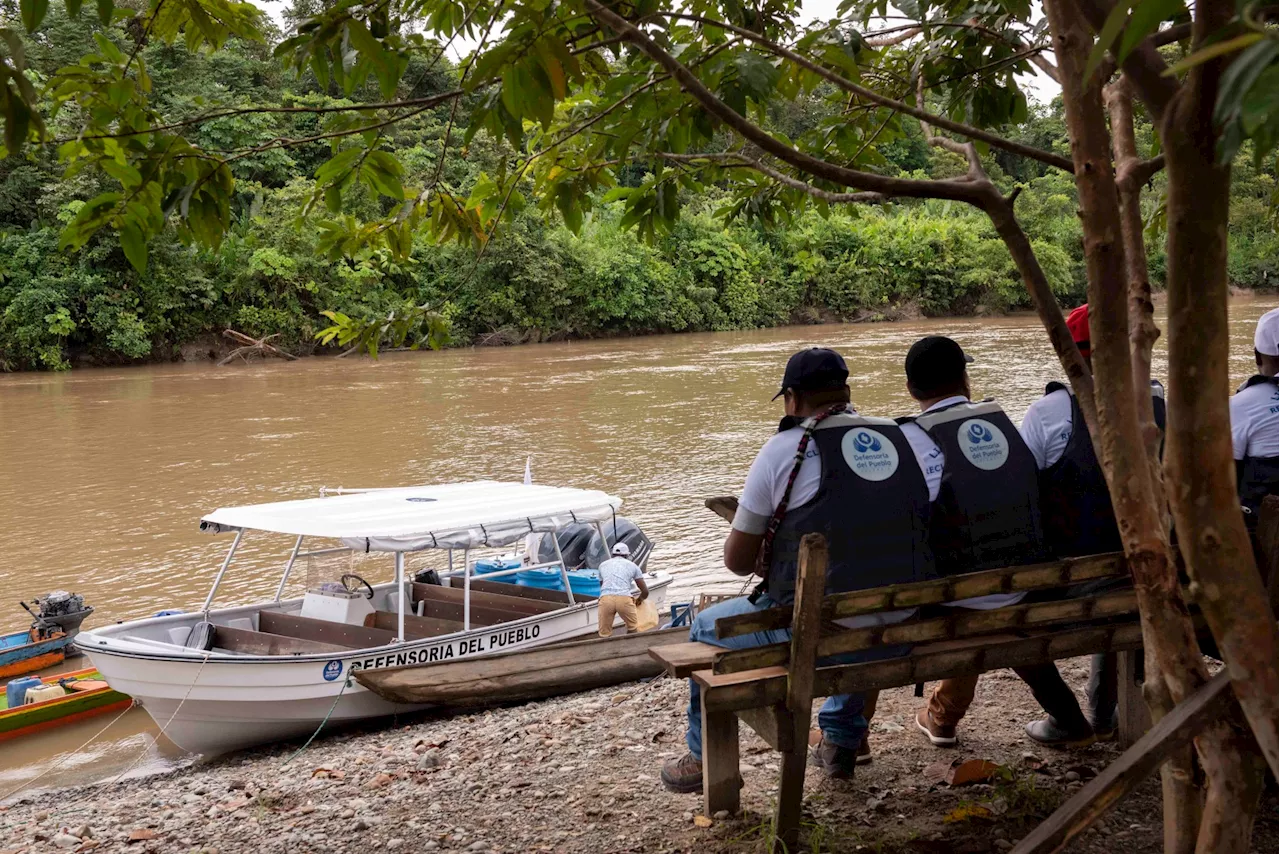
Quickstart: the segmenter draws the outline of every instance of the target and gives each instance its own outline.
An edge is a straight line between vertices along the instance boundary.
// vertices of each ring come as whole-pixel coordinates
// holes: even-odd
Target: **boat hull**
[[[31,641],[29,630],[0,637],[0,679],[7,679],[26,674],[57,665],[64,661],[67,647],[71,639],[62,633],[41,640]]]
[[[97,715],[126,708],[131,704],[130,698],[109,687],[102,687],[93,690],[69,693],[64,696],[41,702],[16,707],[0,709],[0,742],[82,720]],[[85,670],[45,677],[42,681],[47,685],[67,679],[88,679],[101,675],[91,668]]]
[[[658,676],[664,666],[648,654],[651,648],[688,639],[688,627],[682,627],[572,642],[445,663],[357,671],[355,680],[384,698],[398,703],[422,703],[463,707],[539,699],[590,690]]]
[[[492,652],[528,648],[584,636],[597,631],[597,610],[595,600],[557,611],[453,635],[411,641],[378,648],[296,656],[229,656],[204,658],[200,653],[176,648],[174,653],[157,652],[94,632],[81,633],[77,643],[113,688],[130,696],[145,709],[166,737],[188,752],[212,755],[308,736],[323,728],[418,710],[429,704],[389,702],[351,678],[352,671],[469,658]],[[669,575],[655,592],[665,594]]]

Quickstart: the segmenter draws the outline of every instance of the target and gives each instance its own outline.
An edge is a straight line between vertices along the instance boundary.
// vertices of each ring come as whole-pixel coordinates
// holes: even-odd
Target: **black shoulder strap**
[[[1274,376],[1252,375],[1237,391],[1257,385],[1267,384],[1276,385],[1280,385],[1280,377]]]

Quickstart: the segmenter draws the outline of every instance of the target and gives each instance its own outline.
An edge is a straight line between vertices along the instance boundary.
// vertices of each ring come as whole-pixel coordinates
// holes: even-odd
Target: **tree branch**
[[[411,107],[422,107],[428,109],[465,94],[461,88],[434,95],[399,101],[324,107],[246,107],[205,114],[163,125],[159,125],[144,129],[105,134],[71,136],[45,141],[43,145],[57,145],[72,141],[94,139],[116,139],[162,132],[201,124],[221,118],[258,114],[325,114]]]
[[[998,135],[929,113],[921,105],[913,107],[903,102],[889,98],[859,85],[787,48],[775,43],[752,31],[697,15],[671,12],[663,13],[665,17],[695,22],[732,32],[822,77],[845,91],[876,104],[930,123],[935,126],[957,133],[970,139],[982,141],[994,147],[1069,171],[1073,168],[1071,161],[1062,156],[1004,138]],[[591,0],[591,7],[600,5]]]
[[[1167,109],[1178,91],[1178,85],[1174,78],[1165,75],[1169,68],[1159,53],[1153,37],[1149,37],[1138,44],[1122,62],[1122,69],[1133,81],[1134,89],[1150,111],[1155,125],[1160,126]],[[1114,5],[1113,0],[1079,0],[1078,9],[1092,31],[1096,34],[1101,31]],[[1123,32],[1117,36],[1117,41],[1123,37]]]
[[[730,152],[725,153],[684,155],[659,151],[656,156],[677,163],[693,163],[701,161],[721,162],[749,168],[766,175],[779,183],[805,193],[816,199],[833,204],[842,203],[882,203],[889,200],[882,194],[873,192],[841,193],[824,190],[785,174],[757,160],[740,153]]]
[[[688,94],[713,115],[743,138],[779,160],[807,173],[836,184],[892,196],[951,199],[977,205],[981,202],[982,188],[971,182],[941,181],[894,178],[842,167],[811,156],[777,139],[730,108],[713,93],[687,68],[655,43],[635,26],[595,0],[584,0],[592,15],[619,34],[624,35],[640,50],[671,74]]]

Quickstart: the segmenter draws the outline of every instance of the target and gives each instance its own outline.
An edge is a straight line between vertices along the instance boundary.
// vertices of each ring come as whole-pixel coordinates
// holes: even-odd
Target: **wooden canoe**
[[[64,696],[7,709],[5,694],[0,693],[0,742],[126,707],[132,702],[129,697],[109,687],[95,668],[41,677],[45,685],[63,684],[69,690]]]
[[[656,677],[664,668],[648,654],[649,648],[681,641],[688,637],[688,627],[682,627],[557,644],[443,663],[355,671],[354,676],[364,687],[393,702],[464,707],[547,698]]]
[[[7,679],[27,674],[62,663],[65,658],[66,646],[71,642],[65,633],[56,632],[47,637],[33,637],[35,630],[26,630],[0,636],[0,679]]]

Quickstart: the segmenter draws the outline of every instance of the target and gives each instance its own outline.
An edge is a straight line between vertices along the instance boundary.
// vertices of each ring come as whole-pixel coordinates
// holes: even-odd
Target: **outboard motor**
[[[652,549],[652,543],[634,522],[624,517],[619,517],[601,524],[606,538],[602,539],[598,531],[594,531],[586,553],[587,567],[595,570],[605,560],[609,558],[613,545],[618,542],[626,543],[630,550],[630,559],[642,568],[649,553]]]
[[[83,597],[79,594],[62,591],[54,591],[36,599],[36,603],[39,607],[38,619],[42,621],[56,626],[70,637],[74,637],[79,632],[82,622],[93,613],[93,608],[85,605]]]
[[[581,567],[586,562],[587,550],[592,537],[597,535],[593,526],[586,523],[576,523],[563,528],[554,535],[559,544],[567,569],[572,570]],[[548,563],[557,561],[555,542],[549,536],[542,536],[537,557],[538,563]]]

